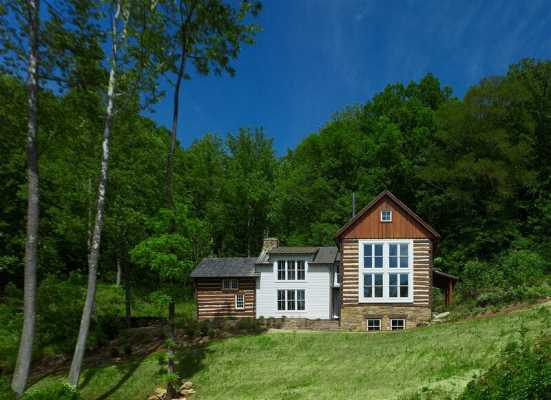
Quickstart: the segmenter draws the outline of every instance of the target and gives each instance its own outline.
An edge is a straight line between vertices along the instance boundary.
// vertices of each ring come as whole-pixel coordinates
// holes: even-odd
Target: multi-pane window
[[[405,329],[405,319],[391,319],[391,330],[401,330]]]
[[[367,330],[370,331],[380,331],[381,329],[381,320],[377,318],[378,319],[367,319]]]
[[[277,290],[277,307],[278,311],[301,311],[305,310],[305,290],[289,289],[291,290]]]
[[[394,298],[409,298],[409,277],[407,273],[389,273],[389,297]]]
[[[235,308],[238,309],[244,309],[245,307],[245,299],[243,294],[237,294],[235,297]]]
[[[360,263],[359,302],[379,302],[383,303],[402,302],[413,302],[413,277],[412,242],[408,240],[366,240],[360,242]]]
[[[305,280],[305,261],[303,260],[298,260],[297,263],[297,280]]]
[[[277,260],[278,276],[278,280],[285,280],[286,274],[286,262],[283,260],[279,260],[278,262]]]
[[[383,274],[378,273],[376,274],[369,273],[364,275],[364,297],[369,298],[383,298]]]
[[[390,210],[382,210],[381,213],[381,222],[392,222],[392,211]]]
[[[238,279],[223,279],[222,282],[222,289],[225,290],[236,290],[239,288]]]
[[[383,268],[383,243],[377,243],[375,244],[364,244],[364,268]]]
[[[389,268],[408,268],[409,262],[409,247],[407,243],[389,243]]]
[[[277,280],[281,281],[286,280],[305,280],[306,269],[305,260],[277,260]]]

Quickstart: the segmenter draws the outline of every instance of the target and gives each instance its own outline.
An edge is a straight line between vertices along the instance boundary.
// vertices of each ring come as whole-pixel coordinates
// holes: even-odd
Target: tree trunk
[[[185,65],[186,59],[185,54],[182,54],[179,67],[173,100],[173,113],[171,133],[171,140],[167,159],[165,183],[165,198],[166,206],[169,210],[173,208],[172,177],[173,173],[173,160],[175,152],[177,137],[177,130],[179,114],[179,105],[181,84],[185,71]]]
[[[131,283],[130,279],[129,266],[125,261],[123,269],[124,278],[125,300],[125,317],[127,328],[131,328],[132,308],[131,309],[132,300]]]
[[[102,156],[100,176],[97,197],[95,222],[91,246],[88,258],[88,284],[87,293],[82,315],[79,332],[71,365],[69,375],[69,383],[77,387],[79,379],[86,346],[90,323],[94,307],[97,278],[97,268],[100,251],[101,238],[104,216],[104,208],[108,175],[109,145],[114,109],[114,97],[116,81],[117,34],[117,20],[121,11],[120,1],[116,5],[116,10],[112,18],[112,46],[111,67],[109,77],[106,116],[104,128],[102,147]]]
[[[121,267],[120,259],[121,258],[117,257],[116,264],[117,268],[116,277],[116,286],[120,287],[121,283],[122,272]]]
[[[39,184],[37,138],[37,107],[38,85],[37,77],[38,57],[38,38],[39,0],[28,0],[29,40],[30,47],[28,65],[28,119],[27,142],[27,157],[28,193],[26,229],[27,233],[25,251],[24,290],[24,318],[17,360],[11,386],[17,397],[21,397],[27,384],[32,358],[32,350],[35,330],[36,312],[36,276],[38,252],[39,204]]]
[[[176,337],[175,332],[175,302],[172,298],[169,304],[168,320],[169,324],[169,343],[167,351],[168,361],[167,369],[170,376],[174,375],[175,369],[175,362],[174,358],[175,356],[174,345]],[[177,394],[176,390],[172,382],[170,380],[167,385],[167,391],[168,399],[173,399]]]

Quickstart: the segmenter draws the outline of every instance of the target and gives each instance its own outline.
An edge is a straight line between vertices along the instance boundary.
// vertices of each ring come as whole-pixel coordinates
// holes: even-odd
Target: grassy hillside
[[[410,331],[381,333],[273,332],[255,336],[240,337],[211,342],[207,347],[188,351],[181,359],[182,374],[191,379],[198,389],[197,399],[207,400],[222,399],[396,399],[425,388],[439,389],[450,394],[458,393],[473,376],[489,367],[504,344],[525,330],[529,336],[551,328],[551,302],[546,305],[502,315],[433,326]],[[83,374],[82,393],[86,400],[112,399],[117,400],[144,399],[161,379],[158,372],[157,354],[152,354],[143,359],[88,370]],[[51,377],[40,381],[36,386],[45,385],[59,378]]]

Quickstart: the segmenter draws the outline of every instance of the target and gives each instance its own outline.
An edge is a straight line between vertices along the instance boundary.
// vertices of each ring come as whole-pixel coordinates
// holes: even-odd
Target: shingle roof
[[[331,264],[335,262],[339,253],[337,247],[333,246],[329,247],[320,247],[312,263],[313,264]]]
[[[272,249],[267,253],[271,254],[314,254],[318,252],[319,248],[320,247],[300,247],[280,246],[282,247],[277,247]]]
[[[256,257],[238,257],[216,258],[212,258],[204,258],[194,269],[191,274],[191,278],[212,277],[250,277],[255,276],[255,268]]]

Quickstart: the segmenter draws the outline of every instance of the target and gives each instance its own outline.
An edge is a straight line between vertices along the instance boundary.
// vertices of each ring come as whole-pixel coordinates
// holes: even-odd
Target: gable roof
[[[386,190],[378,195],[366,206],[355,215],[349,222],[339,229],[335,235],[336,239],[340,237],[369,211],[382,199],[387,196],[391,200],[400,208],[407,214],[417,222],[425,229],[437,239],[440,239],[440,234],[433,228],[429,224],[422,220],[419,216],[403,203],[394,195],[390,191]]]
[[[256,264],[271,264],[270,259],[270,255],[312,255],[314,259],[308,263],[313,264],[332,264],[337,260],[339,255],[338,248],[335,246],[318,247],[306,246],[281,246],[268,250],[270,251],[262,251],[260,255],[256,260]]]
[[[256,257],[236,257],[214,258],[209,257],[202,260],[191,273],[191,278],[204,278],[227,277],[255,277],[255,267]]]

